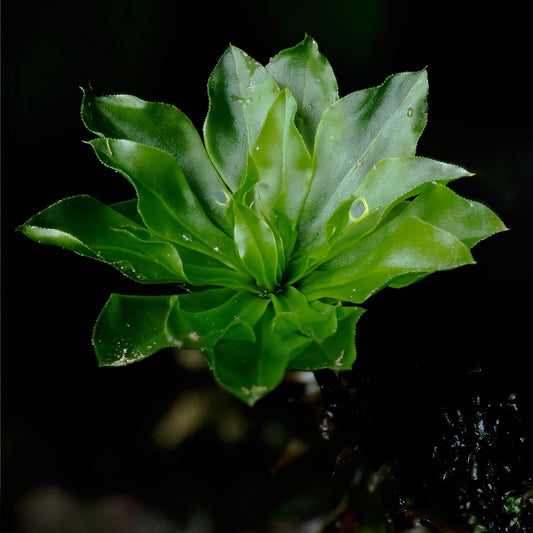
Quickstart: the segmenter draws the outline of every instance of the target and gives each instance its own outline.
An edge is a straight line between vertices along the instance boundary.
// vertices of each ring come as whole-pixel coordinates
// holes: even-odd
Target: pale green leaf
[[[336,298],[345,302],[361,303],[396,277],[410,273],[423,273],[451,269],[474,262],[468,248],[452,234],[413,217],[409,217],[397,224],[391,223],[361,242],[353,254],[352,261],[341,267],[328,270],[316,270],[298,283],[298,289],[306,295],[309,300],[327,297]]]
[[[306,245],[322,235],[321,229],[341,201],[352,195],[370,169],[384,158],[413,156],[415,152],[417,142],[426,122],[427,75],[425,71],[399,74],[389,77],[381,86],[352,93],[339,100],[327,108],[318,127],[313,157],[314,161],[314,173],[309,195],[305,204],[300,225],[299,247]]]
[[[246,163],[247,155],[254,145],[270,108],[280,91],[278,86],[265,68],[243,51],[231,45],[217,64],[208,81],[209,108],[204,127],[204,138],[207,151],[211,160],[229,188],[234,191],[239,188]]]
[[[252,156],[255,162],[258,175],[258,180],[256,187],[262,209],[268,216],[275,207],[277,211],[285,214],[297,225],[301,210],[309,189],[309,184],[311,177],[311,158],[294,123],[294,119],[297,108],[297,103],[288,91],[284,89],[272,104],[252,151]]]
[[[281,88],[288,88],[298,104],[298,110],[296,116],[296,124],[309,150],[313,150],[316,132],[319,123],[326,108],[338,99],[338,91],[337,82],[331,66],[324,56],[319,52],[317,42],[307,35],[303,41],[290,49],[282,51],[272,58],[266,67]]]

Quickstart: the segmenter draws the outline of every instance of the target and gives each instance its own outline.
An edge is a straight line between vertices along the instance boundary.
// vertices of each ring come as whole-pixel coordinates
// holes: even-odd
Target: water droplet
[[[367,214],[369,209],[366,200],[362,197],[360,197],[355,199],[351,206],[349,216],[352,221],[356,220]]]
[[[260,150],[260,146],[258,145],[256,145],[254,149],[257,151]]]
[[[247,98],[233,94],[234,95],[230,95],[230,100],[234,101],[238,101],[244,106],[249,104],[252,100],[250,97]]]
[[[222,206],[226,206],[229,202],[230,200],[230,196],[227,191],[223,190],[216,190],[214,194],[214,196],[215,202]]]
[[[182,234],[183,241],[184,240],[188,242],[192,241],[192,239],[190,235],[186,234]]]
[[[215,246],[214,249],[214,251],[219,252],[220,250],[218,246]]]
[[[414,111],[412,107],[409,107],[407,111],[407,115],[408,117],[412,117],[414,113]]]
[[[198,333],[196,332],[192,332],[188,334],[188,337],[192,340],[196,342],[198,342],[200,339],[200,337]]]
[[[357,162],[357,166],[362,166],[364,162],[364,159],[358,159]]]

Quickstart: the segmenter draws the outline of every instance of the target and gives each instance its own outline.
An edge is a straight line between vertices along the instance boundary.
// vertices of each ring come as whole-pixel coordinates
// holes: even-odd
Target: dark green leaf
[[[94,332],[93,341],[100,365],[107,366],[120,366],[138,361],[166,347],[201,348],[207,351],[212,350],[220,340],[253,342],[255,338],[253,330],[255,324],[265,311],[268,301],[246,292],[237,292],[227,289],[211,289],[200,293],[166,296],[129,296],[113,294],[99,316]]]
[[[219,383],[247,404],[252,405],[279,385],[284,377],[288,361],[310,343],[310,339],[299,335],[292,334],[288,335],[276,334],[273,330],[273,323],[275,314],[271,305],[266,310],[261,319],[255,326],[255,342],[239,341],[223,342],[218,345],[213,352],[213,370]]]
[[[92,197],[83,195],[65,199],[53,205],[29,219],[20,229],[28,237],[39,242],[59,246],[75,252],[113,265],[126,275],[136,281],[152,283],[174,283],[187,281],[182,265],[181,259],[175,247],[161,239],[142,226]]]
[[[116,203],[110,205],[111,208],[120,213],[141,226],[145,227],[144,222],[138,211],[138,199],[132,199]]]
[[[273,325],[273,332],[284,334],[298,333],[310,338],[316,342],[321,343],[327,338],[332,336],[337,331],[337,324],[336,307],[318,301],[309,303],[305,296],[293,287],[289,287],[280,295],[272,295],[272,299],[276,315]]]
[[[158,148],[171,154],[176,160],[186,179],[201,205],[208,214],[218,225],[225,227],[225,209],[224,200],[227,189],[208,158],[200,136],[189,119],[179,109],[167,104],[148,102],[129,95],[96,96],[89,91],[84,91],[81,113],[83,121],[88,129],[101,137],[128,140]]]
[[[90,142],[102,163],[121,172],[135,187],[139,201],[138,209],[148,229],[168,240],[203,253],[220,261],[232,268],[237,268],[237,263],[231,239],[214,224],[205,213],[188,184],[175,159],[167,153],[156,148],[125,140],[99,139]]]
[[[343,306],[338,305],[335,309],[337,317],[337,328],[335,334],[327,338],[321,343],[314,342],[289,362],[289,368],[296,370],[315,370],[327,368],[337,371],[349,370],[352,366],[356,358],[356,353],[354,341],[356,323],[365,311],[363,308]]]

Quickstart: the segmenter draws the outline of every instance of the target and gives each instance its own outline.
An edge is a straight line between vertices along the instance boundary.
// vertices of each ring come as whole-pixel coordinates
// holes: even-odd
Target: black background
[[[306,32],[315,38],[336,72],[341,95],[381,83],[390,73],[429,68],[429,123],[419,145],[418,154],[459,164],[477,174],[451,187],[462,195],[484,202],[499,214],[511,231],[492,237],[472,250],[479,264],[433,276],[404,291],[387,290],[371,299],[358,326],[359,363],[380,383],[383,405],[395,406],[404,391],[424,402],[429,394],[450,394],[456,369],[481,364],[488,384],[508,390],[529,391],[531,307],[529,215],[532,197],[531,35],[526,10],[514,3],[426,2],[381,0],[275,1],[258,3],[226,2],[207,6],[204,2],[146,1],[73,2],[64,0],[9,0],[2,5],[2,201],[3,346],[2,361],[3,483],[5,525],[23,533],[20,515],[29,492],[44,486],[56,486],[93,501],[107,494],[128,493],[149,499],[169,491],[161,458],[154,454],[149,436],[152,428],[191,377],[178,369],[168,353],[120,370],[97,368],[90,341],[93,322],[111,292],[135,292],[136,287],[108,267],[61,250],[32,243],[14,229],[33,214],[63,197],[86,192],[108,203],[129,198],[133,192],[118,175],[102,167],[82,140],[91,138],[79,120],[80,88],[90,86],[99,94],[123,92],[176,105],[201,129],[207,107],[206,78],[230,42],[264,64],[277,52],[302,40]],[[242,468],[251,475],[269,468],[261,454],[256,461],[239,458],[230,471],[216,456],[200,469],[206,484],[222,490],[228,479]],[[257,416],[268,411],[268,398]]]

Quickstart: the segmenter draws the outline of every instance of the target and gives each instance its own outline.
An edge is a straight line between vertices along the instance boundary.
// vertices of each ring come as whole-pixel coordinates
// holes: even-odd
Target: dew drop
[[[229,194],[224,190],[220,189],[215,191],[214,196],[215,202],[222,206],[226,206],[229,202],[230,198]]]
[[[353,221],[357,220],[368,213],[368,205],[366,201],[363,197],[360,197],[355,199],[350,209],[349,217]]]
[[[409,107],[407,111],[407,115],[408,117],[412,117],[414,113],[414,111],[412,107]]]
[[[184,240],[188,242],[192,241],[192,239],[190,235],[186,234],[182,234],[183,241]]]
[[[256,151],[259,151],[260,150],[260,146],[258,145],[256,145],[255,148]]]

